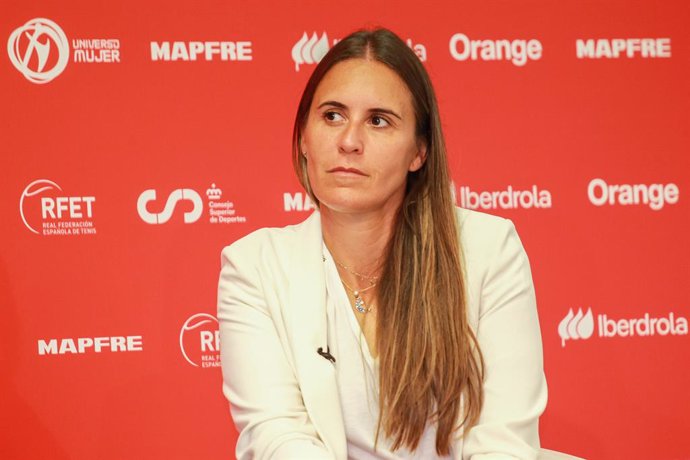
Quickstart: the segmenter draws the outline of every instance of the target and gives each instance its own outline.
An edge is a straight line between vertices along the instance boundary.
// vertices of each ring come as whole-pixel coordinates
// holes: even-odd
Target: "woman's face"
[[[314,95],[306,125],[302,134],[302,152],[306,152],[308,175],[313,192],[323,206],[337,212],[356,213],[386,210],[397,210],[403,199],[408,172],[417,170],[422,166],[427,148],[418,141],[415,131],[415,117],[411,94],[403,80],[392,70],[380,62],[366,59],[350,59],[337,64],[329,70],[320,83]]]

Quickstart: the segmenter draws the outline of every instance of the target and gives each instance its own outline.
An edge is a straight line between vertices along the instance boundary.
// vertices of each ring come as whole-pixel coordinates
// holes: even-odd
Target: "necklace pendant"
[[[358,312],[362,313],[366,313],[369,311],[368,310],[365,305],[364,301],[361,297],[357,296],[356,298],[355,296],[355,307]]]

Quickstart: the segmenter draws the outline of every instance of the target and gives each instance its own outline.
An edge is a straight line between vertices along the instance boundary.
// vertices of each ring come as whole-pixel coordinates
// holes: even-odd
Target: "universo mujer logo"
[[[571,308],[558,326],[558,333],[561,339],[562,348],[565,346],[567,340],[586,340],[593,336],[596,330],[598,338],[631,337],[636,336],[640,337],[661,336],[677,336],[688,335],[688,319],[671,311],[664,316],[658,317],[645,313],[641,317],[633,318],[614,319],[605,314],[598,314],[595,322],[591,307],[584,313],[581,307],[576,312]]]
[[[10,34],[7,45],[8,56],[15,68],[29,81],[36,84],[44,84],[53,80],[64,71],[70,59],[71,53],[73,62],[81,64],[105,64],[120,63],[120,40],[116,38],[72,38],[71,45],[63,29],[55,22],[46,18],[34,18],[17,28]]]
[[[46,18],[35,18],[14,30],[9,37],[7,47],[10,60],[17,70],[21,72],[27,80],[37,84],[44,84],[54,79],[64,70],[69,60],[69,44],[65,34],[58,24]]]

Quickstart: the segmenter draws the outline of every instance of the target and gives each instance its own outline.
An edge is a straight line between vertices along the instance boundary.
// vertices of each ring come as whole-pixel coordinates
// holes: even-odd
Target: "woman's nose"
[[[358,123],[350,122],[344,127],[339,140],[338,148],[340,153],[362,153],[363,149],[363,138],[362,127],[360,127]]]

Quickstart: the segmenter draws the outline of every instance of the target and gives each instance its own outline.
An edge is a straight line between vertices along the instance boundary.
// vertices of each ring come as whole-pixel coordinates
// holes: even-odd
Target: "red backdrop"
[[[351,1],[345,5],[319,2],[78,2],[4,2],[0,31],[8,46],[0,65],[2,143],[0,197],[0,288],[2,356],[0,457],[29,459],[232,458],[236,436],[220,387],[214,317],[220,248],[257,228],[298,222],[309,212],[290,166],[291,125],[300,93],[315,63],[335,40],[362,26],[385,25],[409,40],[436,82],[458,200],[463,205],[514,219],[532,264],[544,344],[550,402],[541,422],[542,445],[593,459],[690,459],[688,319],[690,312],[688,224],[690,77],[689,3],[682,1],[572,1],[400,3]]]

